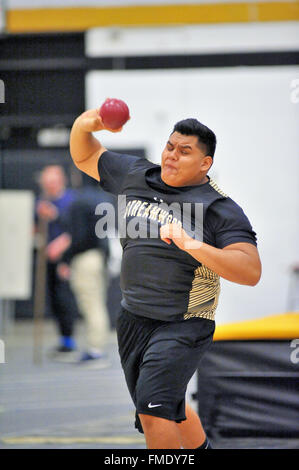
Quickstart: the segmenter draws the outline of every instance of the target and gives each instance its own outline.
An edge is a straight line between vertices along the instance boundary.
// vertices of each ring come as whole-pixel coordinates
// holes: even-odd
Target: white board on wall
[[[31,294],[32,256],[33,232],[34,197],[32,191],[16,190],[0,190],[0,218],[1,222],[0,233],[0,297],[6,299],[28,299]]]
[[[299,66],[281,67],[242,67],[217,69],[136,71],[97,71],[88,73],[86,85],[87,108],[98,107],[106,97],[117,97],[125,100],[130,107],[131,119],[120,134],[104,132],[97,135],[107,148],[123,148],[146,147],[150,161],[159,162],[162,150],[175,122],[186,117],[196,117],[215,131],[218,141],[214,164],[210,174],[222,189],[241,205],[258,235],[258,243],[263,265],[263,275],[259,284],[253,288],[222,281],[222,291],[217,316],[218,322],[237,321],[285,312],[287,305],[291,265],[298,262],[298,215],[299,135],[298,130],[299,106],[293,86],[299,78]]]
[[[299,22],[293,21],[274,22],[226,23],[193,25],[185,25],[162,27],[100,27],[87,30],[85,34],[85,51],[87,56],[94,57],[144,56],[149,55],[193,54],[250,52],[283,51],[298,50],[299,44]]]

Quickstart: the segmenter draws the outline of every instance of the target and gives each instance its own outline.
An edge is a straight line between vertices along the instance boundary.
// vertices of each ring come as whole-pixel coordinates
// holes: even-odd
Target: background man
[[[105,366],[109,363],[105,359],[104,349],[110,329],[110,321],[106,304],[107,298],[107,264],[109,253],[108,238],[96,233],[95,228],[98,217],[95,213],[96,206],[101,203],[111,202],[111,196],[95,186],[91,178],[85,177],[89,181],[75,190],[75,199],[68,209],[64,218],[64,233],[55,239],[51,244],[51,253],[58,261],[58,273],[61,278],[70,281],[70,285],[77,301],[79,310],[84,319],[86,330],[86,336],[84,342],[84,351],[78,358],[78,362],[85,363],[96,360],[98,367]]]
[[[64,232],[63,219],[68,209],[74,201],[74,195],[72,190],[66,187],[66,177],[62,166],[56,165],[49,165],[42,170],[39,181],[41,189],[41,193],[37,200],[36,207],[36,217],[44,219],[48,221],[48,239],[47,288],[47,298],[51,311],[56,318],[60,342],[53,354],[58,358],[68,360],[70,357],[69,353],[76,351],[76,343],[74,337],[74,329],[75,321],[78,315],[77,303],[70,288],[68,280],[62,279],[57,272],[57,259],[51,256],[51,243]]]

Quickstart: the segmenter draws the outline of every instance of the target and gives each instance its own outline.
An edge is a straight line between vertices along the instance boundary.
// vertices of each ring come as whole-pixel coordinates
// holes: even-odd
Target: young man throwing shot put
[[[220,288],[220,277],[239,284],[254,286],[260,279],[261,265],[256,245],[256,237],[248,220],[240,207],[220,190],[207,174],[212,164],[216,145],[216,138],[213,132],[195,119],[188,119],[178,122],[170,135],[162,153],[161,166],[134,156],[110,152],[93,136],[93,132],[106,129],[96,109],[87,111],[77,118],[71,132],[70,149],[74,163],[82,171],[99,181],[103,189],[116,195],[126,195],[126,205],[123,214],[127,229],[121,237],[123,252],[121,279],[122,299],[121,312],[118,318],[117,329],[120,357],[128,388],[136,408],[136,426],[140,432],[144,432],[148,449],[187,449],[206,448],[210,446],[198,416],[184,400],[188,383],[197,369],[203,354],[212,341],[215,325],[214,319]],[[202,217],[202,230],[196,229],[198,214]]]

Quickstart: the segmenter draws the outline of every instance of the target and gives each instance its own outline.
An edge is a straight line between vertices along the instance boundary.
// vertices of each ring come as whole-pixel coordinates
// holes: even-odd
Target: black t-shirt
[[[106,191],[118,196],[121,208],[120,227],[120,239],[123,250],[121,274],[122,306],[134,314],[150,318],[168,321],[185,320],[194,317],[200,317],[214,320],[220,289],[219,276],[173,243],[169,246],[159,238],[159,228],[166,223],[175,222],[182,223],[183,228],[193,237],[218,248],[222,248],[236,242],[246,242],[256,245],[256,236],[247,217],[239,206],[219,189],[215,182],[211,180],[198,186],[172,187],[164,183],[161,178],[161,167],[139,157],[107,151],[102,154],[98,165],[101,187]]]

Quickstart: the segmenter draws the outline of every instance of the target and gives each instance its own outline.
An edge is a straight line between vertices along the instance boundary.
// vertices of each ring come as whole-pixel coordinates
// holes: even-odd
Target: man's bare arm
[[[100,178],[98,172],[98,161],[101,156],[106,150],[99,140],[93,136],[93,132],[104,130],[108,130],[112,132],[119,132],[122,128],[115,130],[106,128],[103,123],[99,114],[99,110],[93,109],[85,112],[78,117],[73,124],[70,136],[70,152],[75,165],[83,172],[99,181]]]
[[[217,248],[202,242],[195,240],[191,237],[177,224],[170,224],[162,226],[160,231],[161,237],[165,242],[170,244],[172,241],[181,249],[187,252],[198,261],[226,280],[240,284],[253,286],[257,284],[261,276],[261,264],[257,248],[253,245],[249,243],[238,243],[232,244],[222,249]]]

